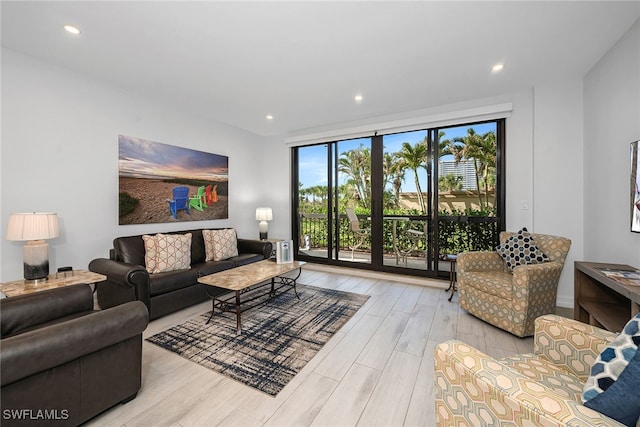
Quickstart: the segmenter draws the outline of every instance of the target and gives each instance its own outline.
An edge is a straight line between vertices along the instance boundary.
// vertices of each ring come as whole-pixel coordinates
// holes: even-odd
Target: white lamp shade
[[[55,238],[59,236],[59,229],[56,213],[37,213],[15,213],[10,215],[7,227],[6,239],[13,241],[20,241],[43,240]]]
[[[256,209],[256,220],[259,221],[271,221],[273,218],[272,209],[267,207],[260,207]]]

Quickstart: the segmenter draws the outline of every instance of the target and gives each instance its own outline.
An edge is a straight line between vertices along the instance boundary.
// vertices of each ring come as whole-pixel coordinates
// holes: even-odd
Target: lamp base
[[[48,276],[43,278],[37,279],[24,279],[24,282],[26,285],[35,286],[45,283],[48,281]]]
[[[261,221],[259,224],[259,236],[260,240],[267,240],[268,230],[268,223],[265,221]]]
[[[33,241],[28,241],[23,248],[23,257],[24,279],[30,283],[46,281],[49,274],[48,244],[43,240],[37,240]]]

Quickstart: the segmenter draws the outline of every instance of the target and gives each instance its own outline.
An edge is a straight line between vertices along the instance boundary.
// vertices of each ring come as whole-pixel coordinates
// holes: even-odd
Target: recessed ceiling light
[[[266,118],[268,120],[273,120],[273,116],[271,115],[267,115]]]
[[[492,67],[492,71],[496,72],[500,71],[504,68],[504,64],[500,63],[498,63]]]
[[[357,102],[361,102],[363,100],[363,96],[361,95],[356,95],[354,98],[355,101]]]
[[[72,34],[77,35],[81,33],[80,29],[72,25],[65,25],[64,28],[66,31]]]

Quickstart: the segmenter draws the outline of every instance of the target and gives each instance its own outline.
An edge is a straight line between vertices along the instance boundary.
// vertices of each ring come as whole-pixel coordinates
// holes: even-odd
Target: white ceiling
[[[282,2],[156,1],[128,2],[104,1],[46,2],[2,1],[2,45],[113,84],[141,96],[262,135],[284,135],[324,126],[511,93],[540,83],[584,76],[605,52],[623,35],[640,16],[640,1],[497,2],[489,1]],[[61,29],[68,22],[82,29],[81,36],[72,36]],[[505,62],[504,71],[492,74],[491,67],[498,62]],[[361,93],[365,99],[357,105],[352,97]],[[275,119],[267,121],[265,115],[272,114]]]

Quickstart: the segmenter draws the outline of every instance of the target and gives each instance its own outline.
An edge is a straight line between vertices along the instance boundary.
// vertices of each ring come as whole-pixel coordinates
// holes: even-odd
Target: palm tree
[[[384,158],[384,167],[385,175],[384,188],[386,188],[387,184],[391,184],[393,188],[393,193],[394,205],[397,209],[399,205],[401,188],[405,175],[405,170],[402,166],[402,163],[395,153],[393,154],[389,153],[385,153]]]
[[[477,134],[473,128],[467,128],[467,136],[454,138],[448,146],[448,148],[454,156],[456,163],[460,162],[463,159],[473,161],[477,191],[480,208],[483,211],[488,205],[488,189],[490,172],[496,168],[496,137],[493,131],[488,132],[482,135]],[[485,200],[482,199],[480,179],[482,179],[485,193]],[[462,144],[461,146],[454,143]]]
[[[413,145],[407,142],[403,142],[401,149],[396,155],[399,159],[399,167],[406,169],[411,169],[414,173],[414,180],[416,188],[419,206],[422,212],[426,214],[426,205],[419,181],[418,171],[421,167],[426,170],[427,148],[425,141],[421,141]]]
[[[449,174],[439,177],[438,187],[440,191],[453,191],[460,190],[462,187],[463,176],[457,176],[452,173]]]
[[[448,155],[452,155],[456,161],[461,161],[462,157],[461,151],[464,145],[464,144],[448,139],[444,139],[445,133],[444,131],[440,131],[439,138],[439,158]]]
[[[360,206],[365,207],[370,206],[371,184],[371,160],[370,149],[361,145],[356,149],[343,152],[338,160],[338,171],[348,176],[346,183],[348,187],[352,188],[354,192],[354,198],[358,199]]]

